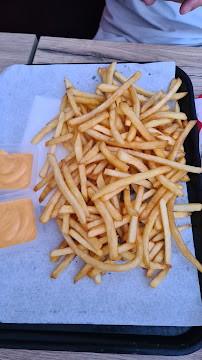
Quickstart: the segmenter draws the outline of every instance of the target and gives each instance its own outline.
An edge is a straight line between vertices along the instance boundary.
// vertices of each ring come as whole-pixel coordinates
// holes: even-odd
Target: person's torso
[[[202,46],[202,6],[193,11],[185,15],[180,15],[179,10],[180,4],[171,1],[157,0],[155,4],[151,6],[147,6],[140,0],[106,0],[106,6],[101,21],[101,27],[104,31],[109,32],[115,35],[124,37],[127,41],[132,42],[156,44],[172,44],[181,45]]]

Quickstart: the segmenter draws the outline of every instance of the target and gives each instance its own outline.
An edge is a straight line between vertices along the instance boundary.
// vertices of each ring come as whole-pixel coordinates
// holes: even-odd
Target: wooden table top
[[[38,42],[36,35],[32,34],[26,34],[6,33],[0,33],[0,72],[10,65],[15,64],[31,64],[36,48]]]
[[[33,56],[37,41],[35,35],[21,34],[10,34],[0,33],[0,72],[7,66],[11,64],[18,63],[29,64],[33,60],[33,64],[68,63],[91,63],[95,62],[104,63],[114,60],[121,61],[148,62],[155,61],[167,61],[172,60],[188,74],[193,82],[195,97],[202,93],[202,49],[198,48],[178,47],[155,45],[150,45],[103,42],[89,40],[67,39],[61,38],[41,37],[33,59]],[[10,359],[21,360],[27,359],[34,360],[60,360],[64,359],[71,360],[151,360],[157,359],[157,356],[131,355],[120,355],[87,353],[59,352],[41,351],[0,349],[0,360],[6,360]],[[198,360],[202,359],[202,350],[189,355],[177,357],[180,360]],[[159,360],[164,360],[168,357],[158,356]],[[169,357],[169,359],[176,359],[176,357]]]
[[[177,46],[153,45],[138,44],[126,43],[108,42],[89,40],[72,39],[48,37],[41,37],[33,61],[34,64],[61,63],[104,63],[114,61],[152,62],[159,61],[175,61],[177,66],[181,67],[190,77],[192,81],[196,98],[202,93],[202,48],[185,47]]]

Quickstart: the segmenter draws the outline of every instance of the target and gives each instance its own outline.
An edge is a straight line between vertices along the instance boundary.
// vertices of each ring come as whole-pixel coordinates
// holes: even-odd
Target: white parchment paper
[[[50,278],[50,274],[56,266],[49,261],[49,253],[59,245],[62,240],[61,235],[54,221],[50,221],[48,225],[43,226],[40,244],[37,248],[10,254],[0,257],[0,322],[13,323],[43,323],[139,325],[184,326],[202,325],[202,311],[197,271],[180,253],[173,240],[172,245],[172,267],[167,277],[156,290],[148,286],[149,281],[145,276],[145,270],[138,268],[126,273],[107,273],[102,279],[102,285],[95,285],[93,281],[86,278],[74,285],[73,280],[83,263],[80,259],[76,258],[65,272],[56,280]],[[64,75],[71,80],[75,87],[85,91],[94,91],[100,79],[97,73],[98,65],[92,64],[84,65],[80,64],[72,65],[41,65],[31,66],[17,65],[10,67],[0,75],[0,143],[28,143],[36,132],[58,113],[60,101],[65,92]],[[142,77],[137,83],[151,90],[157,91],[161,89],[167,91],[171,80],[175,75],[175,63],[155,63],[142,65],[136,64],[118,64],[116,68],[129,78],[136,70],[142,71]],[[190,250],[194,254],[192,230],[183,231],[183,237]],[[39,165],[40,170],[46,157],[45,153],[44,142],[53,135],[49,135],[39,145],[40,156]],[[180,221],[180,225],[191,221],[188,218]],[[60,149],[56,155],[59,160],[62,155]],[[187,202],[187,194],[180,202]]]

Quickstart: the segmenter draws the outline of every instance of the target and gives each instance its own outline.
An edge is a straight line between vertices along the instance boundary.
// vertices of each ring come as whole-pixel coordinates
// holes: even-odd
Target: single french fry
[[[104,171],[104,175],[107,175],[118,178],[125,178],[130,176],[130,174],[111,169],[105,169]],[[145,187],[147,189],[151,189],[152,186],[150,181],[146,180],[141,180],[136,182],[137,185],[141,185]],[[132,186],[134,185],[133,183]]]
[[[111,138],[112,140],[112,138],[97,131],[93,129],[87,129],[85,133],[89,135],[96,140],[101,141],[110,141]]]
[[[145,128],[147,128],[150,133],[152,133],[150,129],[153,128],[168,124],[174,121],[172,120],[174,119],[168,118],[163,118],[165,119],[151,120],[149,121],[144,124]]]
[[[139,216],[139,213],[133,205],[130,198],[130,188],[128,187],[127,186],[124,190],[124,204],[127,211],[129,215],[137,217]]]
[[[193,225],[191,224],[187,224],[189,225],[185,225],[177,227],[178,231],[180,231],[180,232],[187,229]]]
[[[52,273],[51,276],[51,278],[57,279],[61,274],[70,264],[73,260],[75,256],[74,252],[73,254],[68,255],[67,254],[65,258]]]
[[[58,201],[61,195],[61,193],[60,189],[57,189],[48,202],[44,210],[39,219],[39,221],[43,223],[47,223],[49,221],[51,214],[52,211],[54,207]]]
[[[185,204],[174,204],[173,210],[176,211],[180,211],[178,212],[184,211],[188,211],[192,212],[197,211],[201,211],[202,209],[202,204],[200,203],[189,203]]]
[[[100,215],[96,214],[89,214],[88,218],[87,219],[89,222],[100,219]]]
[[[92,128],[96,125],[100,123],[104,120],[108,118],[109,118],[109,113],[106,111],[94,117],[90,120],[78,126],[78,130],[81,132],[85,132],[87,130]]]
[[[141,214],[144,210],[146,208],[147,204],[145,201],[144,204],[143,202],[140,208],[139,214],[141,215]]]
[[[168,141],[161,140],[147,141],[139,141],[136,135],[136,140],[138,141],[132,141],[129,143],[128,143],[125,141],[124,145],[122,145],[117,142],[113,141],[111,139],[107,139],[106,138],[105,143],[116,147],[126,148],[127,149],[151,150],[154,149],[154,151],[158,156],[162,155],[162,149],[165,148],[168,143]],[[165,155],[163,152],[163,156],[165,157]],[[123,136],[125,134],[122,134],[122,138]]]
[[[52,119],[49,123],[36,134],[32,140],[31,143],[36,144],[38,144],[43,137],[56,127],[58,123],[59,115],[56,116],[56,117]]]
[[[108,165],[108,161],[109,160],[105,159],[99,162],[99,163],[95,168],[93,172],[93,175],[97,175],[104,170],[104,168]]]
[[[144,201],[150,198],[151,197],[155,194],[157,190],[155,189],[152,189],[148,190],[148,191],[144,193],[142,201]]]
[[[151,232],[153,228],[154,223],[156,219],[159,214],[159,204],[157,203],[149,215],[147,219],[147,221],[144,227],[143,234],[142,233],[143,245],[143,261],[146,266],[146,267],[150,268],[149,250],[148,246]],[[173,197],[174,197],[172,193],[170,191],[166,191],[166,192],[164,195],[164,199],[166,203]]]
[[[182,132],[183,130],[182,129],[178,127],[178,129],[175,129],[177,130],[173,133],[172,134],[172,138],[175,140],[177,140]]]
[[[100,218],[93,221],[87,223],[86,228],[88,231],[92,228],[96,226],[100,225],[104,223],[103,219],[100,217]]]
[[[80,107],[82,115],[86,114],[88,111],[87,110],[87,106],[83,104],[80,104]],[[73,95],[73,90],[72,93]]]
[[[202,272],[202,265],[192,254],[186,246],[179,231],[178,230],[176,225],[175,222],[173,211],[174,203],[176,199],[176,197],[174,197],[169,201],[168,206],[168,215],[171,232],[176,244],[184,257],[189,261],[201,272]]]
[[[59,250],[67,248],[68,246],[65,240],[58,246],[57,250]],[[59,255],[57,256],[52,256],[50,259],[51,262],[56,263],[60,260],[61,256]]]
[[[177,155],[177,153],[181,147],[183,145],[184,141],[189,133],[195,125],[197,121],[191,120],[193,121],[189,121],[185,128],[176,142],[168,157],[168,160],[170,160],[174,161]],[[202,169],[201,170],[202,172]]]
[[[127,104],[122,102],[120,105],[121,110],[122,110],[127,117],[128,117],[135,127],[141,134],[146,140],[151,141],[155,141],[155,139],[148,131],[143,124],[131,109]]]
[[[186,96],[187,94],[187,92],[179,92],[174,94],[173,94],[171,98],[169,99],[172,100],[179,100]]]
[[[175,214],[174,215],[175,219],[184,218],[189,216],[193,213],[189,211],[178,211],[173,213]]]
[[[62,144],[65,149],[70,153],[74,152],[73,147],[70,143],[64,142]],[[73,138],[72,139],[73,141]]]
[[[115,121],[116,127],[118,130],[119,131],[123,133],[125,131],[125,127],[119,114],[119,112],[122,110],[118,107],[116,107],[115,112]]]
[[[99,147],[100,143],[98,141],[86,154],[80,161],[81,164],[83,164],[87,162],[99,153]]]
[[[145,96],[150,97],[156,94],[154,93],[156,92],[150,91],[141,87],[136,84],[133,83],[132,85],[137,92],[137,93]],[[124,83],[128,80],[127,77],[126,77],[117,71],[115,71],[114,74],[117,79],[118,80],[122,83]]]
[[[99,161],[105,160],[105,159],[104,155],[100,152],[99,153],[95,155],[86,162],[86,165],[96,162],[101,162]],[[108,164],[108,161],[107,162]]]
[[[95,125],[93,128],[93,130],[95,130],[111,137],[112,137],[112,134],[111,130],[106,127],[102,125]]]
[[[116,127],[115,122],[115,109],[111,111],[110,110],[109,118],[110,126],[112,134],[115,140],[116,141],[120,144],[123,144],[124,146],[124,141],[122,137]]]
[[[129,90],[133,103],[133,110],[137,117],[139,118],[140,112],[140,99],[134,87],[130,85]]]
[[[110,163],[122,171],[125,171],[125,173],[128,169],[128,165],[127,165],[120,160],[111,152],[110,151],[104,142],[101,142],[100,145],[100,150],[104,156],[105,156],[109,163]]]
[[[180,107],[178,101],[177,100],[175,101],[174,110],[177,114],[178,113],[180,112]],[[176,121],[180,127],[180,128],[184,128],[183,127],[181,119],[176,119]]]
[[[133,124],[132,125],[131,123],[130,128],[128,132],[127,139],[128,142],[133,142],[131,141],[135,138],[137,131],[137,130]]]
[[[86,169],[85,164],[80,164],[79,167],[79,174],[80,178],[81,192],[83,197],[86,203],[88,201],[87,184]]]
[[[170,111],[171,110],[169,105],[164,105],[156,112],[163,111]],[[175,94],[174,95],[175,97]]]
[[[100,83],[97,87],[97,89],[101,91],[101,92],[110,93],[114,93],[117,89],[118,91],[119,85],[110,84]],[[130,98],[130,93],[127,89],[123,94],[125,97]]]
[[[77,116],[81,116],[81,114],[76,103],[73,93],[71,92],[72,88],[73,87],[71,82],[65,77],[64,80],[65,80],[66,90],[67,96],[73,111],[74,111],[75,115]]]
[[[171,81],[169,89],[170,91],[176,83],[177,79],[175,78],[174,77]]]
[[[71,89],[71,93],[74,97],[74,101],[75,99],[76,104],[84,104],[88,106],[89,105],[99,106],[101,102],[98,99],[86,97],[84,96],[75,96],[72,91]]]
[[[179,129],[179,125],[176,123],[173,124],[168,127],[167,127],[163,130],[166,135],[171,135]]]
[[[61,195],[58,201],[55,205],[51,213],[50,219],[51,217],[51,219],[57,217],[58,214],[61,208],[66,202],[66,197],[65,199],[64,195]]]
[[[84,164],[80,164],[78,167],[79,171],[80,182],[81,186],[81,192],[84,199],[87,202],[88,197],[86,181],[87,181],[86,176],[86,169]],[[78,163],[80,162],[83,156],[83,151],[81,139],[81,135],[82,134],[78,133],[76,138],[75,145],[75,150],[77,162]]]
[[[107,73],[106,79],[106,83],[111,85],[113,81],[113,77],[115,69],[117,64],[116,62],[112,62],[109,66]]]
[[[62,206],[59,212],[61,214],[67,214],[65,213],[71,214],[75,214],[75,211],[71,205],[66,205]],[[91,214],[98,214],[98,211],[95,206],[87,206],[88,212]]]
[[[168,270],[163,270],[159,272],[157,276],[156,274],[156,277],[153,278],[149,284],[152,288],[156,288],[164,279],[167,276]]]
[[[99,274],[95,275],[94,280],[96,284],[101,284],[101,277],[100,272]]]
[[[151,120],[154,120],[166,118],[176,119],[187,120],[187,117],[185,113],[181,112],[177,112],[177,114],[174,110],[174,112],[170,111],[164,112],[160,111],[156,113],[154,113],[152,114],[143,120],[143,122]]]
[[[184,196],[184,192],[176,185],[171,181],[169,179],[162,175],[158,175],[160,176],[157,176],[158,181],[165,187],[170,190],[174,194],[180,197],[183,197]]]
[[[164,257],[165,263],[170,264],[171,264],[171,233],[169,223],[168,214],[165,200],[161,198],[160,203],[160,209],[162,222],[163,226],[165,243],[165,255]],[[150,282],[150,286],[154,288],[158,286],[161,281],[167,276],[168,272],[168,270],[163,270]]]
[[[69,226],[70,214],[64,214],[63,216],[62,231],[63,233],[68,234],[69,232]]]
[[[56,144],[64,142],[70,140],[72,137],[73,139],[74,134],[73,133],[70,133],[60,136],[54,138],[50,140],[45,143],[45,146],[49,146],[56,145]]]
[[[46,186],[42,192],[39,198],[39,202],[41,203],[54,188],[57,185],[55,179],[52,179]]]
[[[92,279],[93,278],[98,275],[100,275],[101,271],[99,269],[93,268],[95,269],[91,269],[88,273],[88,275],[87,273],[88,277]],[[112,261],[114,260],[106,259],[108,260],[104,259],[104,263],[107,264],[113,264],[117,261],[121,259],[121,256],[118,256],[116,260]],[[104,273],[105,275],[105,272]]]
[[[72,88],[71,91],[72,94],[76,96],[88,98],[91,98],[99,100],[101,102],[103,102],[105,99],[104,95],[100,94],[95,94],[83,91],[77,90],[79,89]]]
[[[138,217],[134,216],[132,216],[130,222],[128,236],[128,242],[131,243],[135,243],[136,241],[137,230],[138,224]],[[138,213],[139,211],[140,213],[140,208],[143,200],[144,188],[143,186],[139,186],[137,193],[136,199],[135,199],[134,203],[134,207]]]
[[[76,284],[76,282],[77,282],[81,279],[86,276],[90,269],[92,268],[91,265],[87,264],[86,263],[82,269],[81,269],[77,275],[74,280],[74,284]]]
[[[58,256],[56,257],[60,257],[62,256],[72,254],[74,253],[72,249],[69,247],[68,247],[66,242],[65,241],[66,246],[65,248],[53,250],[50,254],[51,259],[52,258]]]

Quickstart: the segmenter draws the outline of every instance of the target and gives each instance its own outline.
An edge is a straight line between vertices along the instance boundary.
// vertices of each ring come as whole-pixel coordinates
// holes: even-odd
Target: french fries
[[[195,121],[187,121],[187,115],[181,112],[177,101],[188,93],[176,93],[181,84],[181,79],[173,79],[167,95],[160,89],[156,92],[145,89],[135,84],[142,74],[138,71],[129,79],[115,70],[117,63],[112,63],[109,68],[97,69],[103,82],[97,86],[96,93],[92,94],[76,89],[70,81],[65,78],[66,93],[62,99],[59,114],[53,119],[33,138],[32,143],[36,144],[47,134],[55,128],[55,136],[46,142],[44,146],[50,146],[45,165],[41,173],[43,180],[33,188],[37,191],[45,186],[38,201],[42,202],[51,191],[56,189],[40,217],[40,222],[47,223],[50,219],[55,218],[64,240],[50,253],[51,262],[55,263],[65,256],[50,276],[55,279],[66,269],[77,255],[86,263],[74,279],[74,284],[86,275],[97,284],[101,284],[101,280],[106,271],[117,272],[129,271],[139,266],[146,269],[146,277],[151,278],[150,286],[155,289],[168,274],[171,267],[171,233],[181,253],[202,273],[202,266],[187,249],[179,232],[186,229],[192,224],[177,227],[174,219],[182,219],[189,216],[193,211],[202,211],[202,204],[174,204],[177,196],[184,196],[183,187],[178,181],[186,182],[190,180],[187,172],[202,173],[202,168],[187,165],[183,145],[185,139],[195,125]],[[57,145],[62,143],[68,153],[65,158],[58,163],[55,153]],[[176,100],[174,110],[166,103],[170,100]],[[49,164],[52,170],[47,175]],[[117,263],[119,259],[127,262]]]
[[[82,223],[80,224],[85,224],[86,222],[86,217],[84,212],[77,200],[72,194],[66,184],[60,171],[55,155],[51,154],[48,154],[48,159],[52,168],[54,172],[54,176],[59,189],[69,203],[74,208],[79,220]]]

